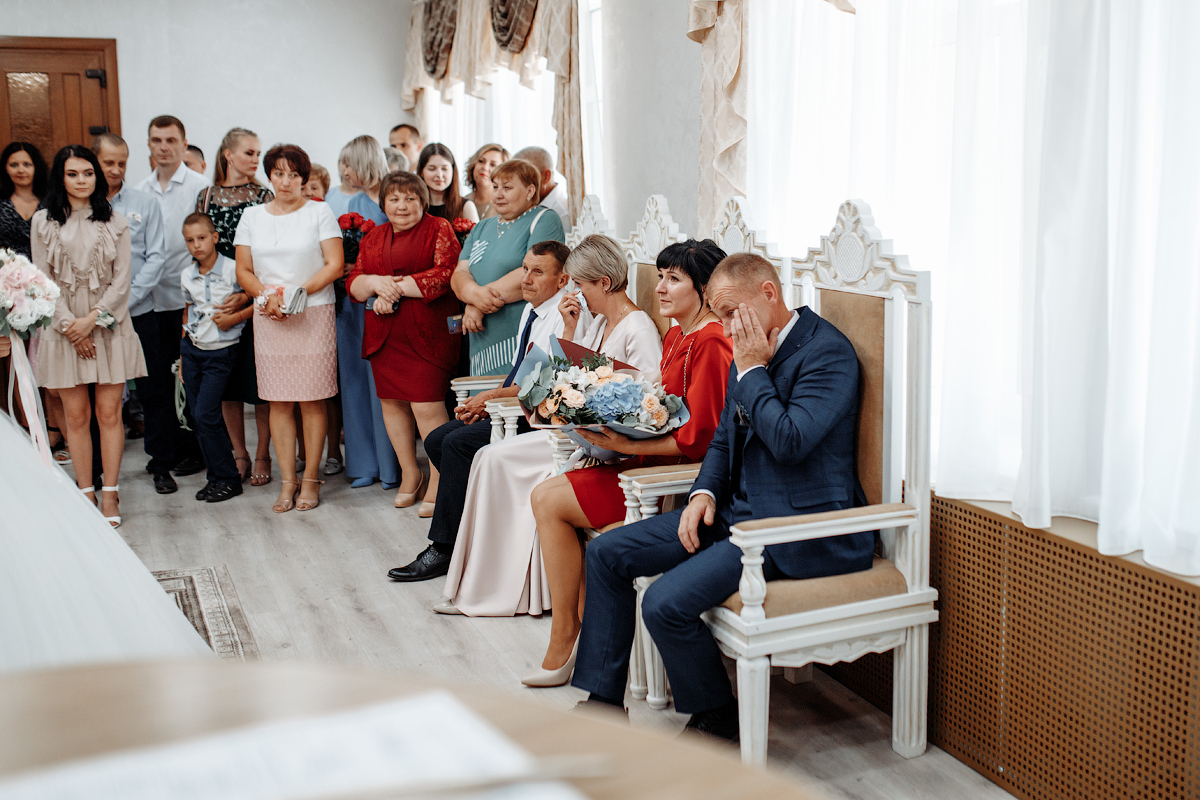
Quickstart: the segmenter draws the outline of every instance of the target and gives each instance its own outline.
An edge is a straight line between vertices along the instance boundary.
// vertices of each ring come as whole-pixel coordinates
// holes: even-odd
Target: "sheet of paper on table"
[[[536,762],[523,750],[447,692],[437,691],[330,715],[274,722],[176,743],[82,760],[0,781],[0,800],[163,800],[288,800],[359,792],[391,786],[409,786],[518,776],[529,772]],[[583,800],[575,788],[563,783],[526,783],[463,796],[486,798],[535,797],[539,800]]]

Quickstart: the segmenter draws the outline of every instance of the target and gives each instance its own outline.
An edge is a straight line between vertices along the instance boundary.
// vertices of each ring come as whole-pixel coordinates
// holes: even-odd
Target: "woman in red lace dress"
[[[724,337],[722,325],[703,297],[710,275],[726,254],[711,240],[690,240],[665,247],[656,260],[660,278],[656,291],[662,315],[677,322],[664,337],[661,371],[665,391],[683,398],[690,412],[689,422],[667,435],[635,441],[614,432],[601,433],[579,432],[592,443],[609,450],[635,457],[618,463],[576,470],[544,481],[534,489],[531,499],[554,610],[550,641],[543,663],[522,681],[529,686],[557,686],[569,681],[574,661],[574,647],[580,627],[583,575],[582,554],[576,530],[587,527],[597,529],[625,519],[625,498],[618,479],[619,473],[632,468],[701,461],[713,438],[724,405],[732,354],[731,342]]]
[[[346,280],[348,292],[356,302],[371,301],[365,319],[362,356],[370,361],[387,431],[402,469],[401,483],[394,502],[396,507],[410,507],[423,497],[427,485],[430,497],[436,497],[438,473],[432,466],[428,485],[416,462],[415,430],[424,436],[449,420],[444,401],[459,357],[459,338],[448,331],[447,318],[458,313],[458,301],[450,290],[450,276],[458,262],[460,247],[449,222],[426,213],[430,200],[424,183],[411,172],[390,173],[380,186],[380,202],[390,224],[378,225],[361,240],[357,264]]]

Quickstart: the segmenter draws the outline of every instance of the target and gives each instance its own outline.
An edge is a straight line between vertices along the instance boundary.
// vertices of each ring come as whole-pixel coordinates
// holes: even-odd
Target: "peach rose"
[[[559,404],[554,395],[550,395],[537,407],[537,412],[543,419],[550,419],[557,411]]]
[[[580,408],[584,406],[586,402],[586,397],[583,392],[573,389],[568,389],[563,395],[563,403],[572,408]]]
[[[597,378],[601,379],[612,378],[614,371],[611,365],[605,365],[597,368],[595,371]]]
[[[664,406],[660,405],[651,411],[652,419],[653,423],[656,428],[660,428],[666,425],[669,419],[669,414],[667,410]]]
[[[642,407],[645,411],[653,413],[655,409],[659,408],[661,404],[656,395],[648,394],[642,398]]]

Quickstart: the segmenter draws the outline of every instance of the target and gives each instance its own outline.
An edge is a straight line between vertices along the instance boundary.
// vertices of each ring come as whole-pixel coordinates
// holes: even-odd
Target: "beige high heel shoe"
[[[539,667],[533,672],[525,676],[521,681],[524,685],[532,687],[551,687],[562,686],[569,682],[575,665],[578,649],[578,636],[570,656],[563,666],[554,670],[549,670]]]
[[[286,501],[278,500],[273,505],[271,510],[275,513],[284,513],[295,508],[295,497],[299,490],[299,481],[282,480],[283,485],[290,484],[296,487],[292,492],[290,496]]]
[[[418,498],[423,497],[428,485],[428,476],[421,472],[421,479],[416,491],[409,493],[397,492],[394,501],[395,508],[406,508],[416,504]]]
[[[312,500],[298,497],[296,501],[296,509],[300,511],[306,511],[314,509],[319,506],[320,500],[319,496]],[[311,482],[319,484],[324,484],[324,480],[303,478],[302,482]]]

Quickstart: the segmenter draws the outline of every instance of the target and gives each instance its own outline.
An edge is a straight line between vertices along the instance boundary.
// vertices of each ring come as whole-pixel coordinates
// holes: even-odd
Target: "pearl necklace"
[[[501,238],[513,224],[531,211],[535,206],[527,210],[517,217],[509,221],[505,221],[497,217],[497,239]]]

